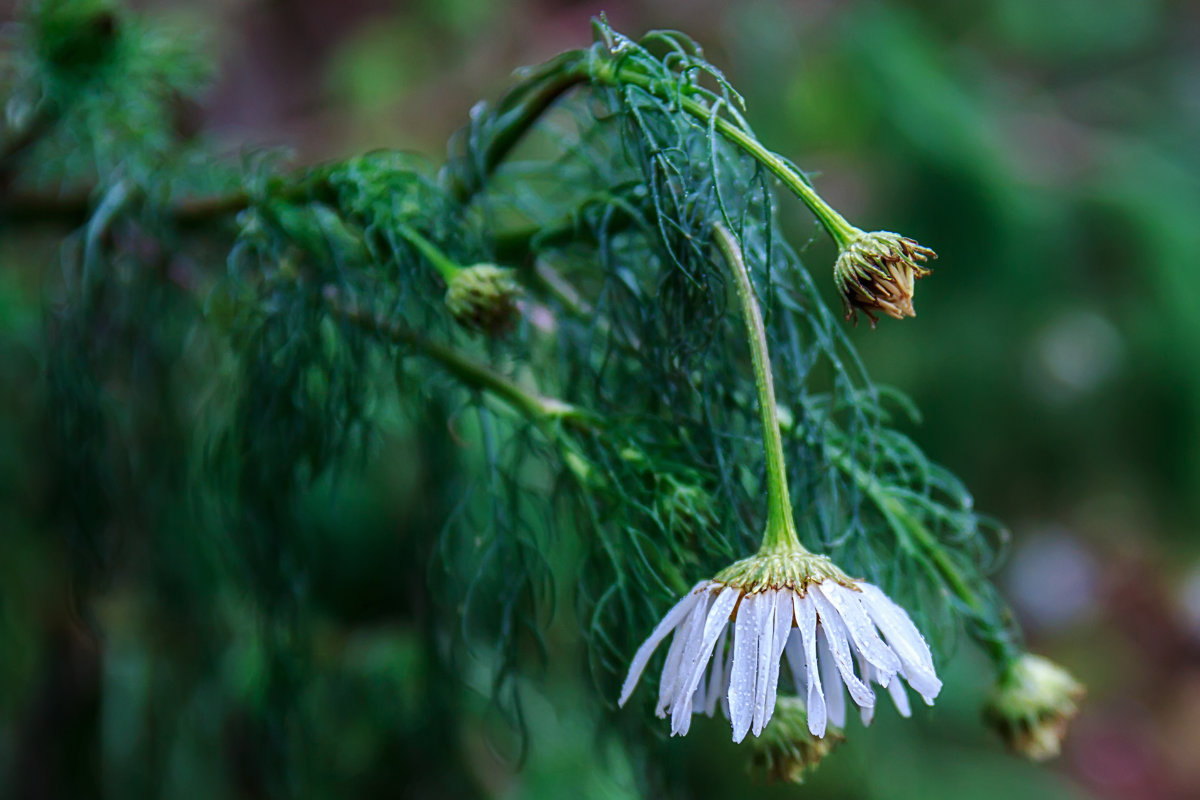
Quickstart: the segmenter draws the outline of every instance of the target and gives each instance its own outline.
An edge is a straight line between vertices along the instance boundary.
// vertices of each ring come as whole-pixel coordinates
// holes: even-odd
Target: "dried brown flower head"
[[[915,280],[923,277],[932,271],[918,263],[937,257],[935,252],[911,239],[894,233],[881,231],[863,234],[841,250],[834,269],[835,280],[842,294],[847,320],[856,320],[856,312],[860,310],[866,314],[873,328],[877,320],[875,313],[879,312],[898,320],[915,314],[912,302]]]

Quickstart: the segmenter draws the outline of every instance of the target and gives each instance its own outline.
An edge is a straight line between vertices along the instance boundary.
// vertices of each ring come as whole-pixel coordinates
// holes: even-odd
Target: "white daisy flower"
[[[734,742],[741,742],[750,730],[757,737],[773,715],[784,654],[797,692],[806,707],[809,732],[822,738],[829,726],[844,727],[846,714],[846,691],[869,725],[876,704],[872,683],[888,689],[900,714],[910,716],[909,699],[897,675],[931,705],[942,685],[935,672],[930,649],[906,612],[873,584],[851,579],[824,557],[795,551],[760,554],[742,561],[694,587],[666,615],[634,656],[618,704],[627,702],[655,649],[673,630],[674,634],[662,673],[656,712],[661,718],[670,713],[673,736],[687,734],[693,713],[713,715],[718,703],[732,724]]]

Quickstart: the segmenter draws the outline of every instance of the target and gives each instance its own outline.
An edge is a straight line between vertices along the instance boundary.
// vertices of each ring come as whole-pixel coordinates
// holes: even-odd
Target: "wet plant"
[[[29,7],[6,76],[9,128],[0,156],[6,237],[32,222],[65,226],[41,335],[50,497],[45,509],[71,561],[73,612],[101,640],[95,611],[131,573],[151,603],[141,626],[186,640],[141,654],[180,670],[171,697],[221,696],[231,748],[248,753],[248,780],[272,797],[295,794],[335,758],[312,710],[342,688],[382,681],[398,699],[385,722],[414,773],[451,759],[472,719],[497,723],[521,760],[524,693],[547,671],[580,668],[592,690],[584,702],[644,769],[646,785],[671,778],[652,756],[663,744],[646,695],[619,710],[659,641],[676,628],[659,689],[676,733],[688,732],[692,713],[728,705],[736,738],[767,736],[773,749],[746,753],[775,776],[796,779],[832,746],[821,737],[871,735],[847,729],[843,685],[869,722],[879,685],[909,714],[903,679],[930,702],[942,687],[935,673],[965,631],[1007,683],[1026,654],[1009,612],[987,577],[1004,547],[1004,529],[976,511],[965,486],[897,428],[897,418],[915,414],[903,397],[870,381],[836,307],[911,317],[915,282],[933,251],[895,233],[861,231],[823,200],[804,172],[761,142],[744,119],[746,101],[685,34],[659,31],[632,41],[597,19],[594,44],[522,71],[500,101],[477,106],[441,164],[386,150],[299,169],[271,153],[225,162],[173,125],[173,104],[195,96],[209,77],[199,46],[100,0],[44,0]],[[363,612],[397,626],[396,651],[379,674],[324,654],[333,611],[322,597],[327,555],[352,542],[362,514],[341,512],[389,456],[406,464],[392,473],[402,529],[380,566],[395,588]],[[778,217],[811,212],[840,249],[836,264],[805,264],[779,231]],[[547,644],[566,618],[583,659]],[[255,677],[231,684],[229,663]],[[787,719],[772,723],[777,697]]]

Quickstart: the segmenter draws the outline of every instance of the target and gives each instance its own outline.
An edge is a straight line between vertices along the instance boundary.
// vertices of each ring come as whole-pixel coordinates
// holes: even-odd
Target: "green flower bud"
[[[873,312],[880,312],[898,320],[915,314],[912,302],[915,281],[931,272],[918,263],[936,257],[936,253],[911,239],[889,232],[863,233],[842,249],[834,268],[835,280],[842,295],[847,320],[855,320],[856,312],[860,310],[866,314],[873,328],[877,320]]]
[[[803,702],[799,698],[787,696],[778,698],[774,717],[759,737],[752,739],[751,769],[769,783],[778,782],[803,783],[804,776],[837,747],[845,738],[840,729],[828,728],[823,738],[816,737],[809,731],[807,717]]]
[[[466,327],[494,336],[502,335],[511,330],[519,313],[516,302],[521,293],[521,288],[513,276],[513,270],[490,264],[478,264],[457,270],[449,280],[445,300],[451,314],[458,322]]]
[[[1059,755],[1068,724],[1078,713],[1078,703],[1085,695],[1085,688],[1062,668],[1047,659],[1031,654],[1025,654],[1010,664],[1000,677],[984,709],[985,721],[998,732],[1013,751],[1031,760],[1042,761]]]

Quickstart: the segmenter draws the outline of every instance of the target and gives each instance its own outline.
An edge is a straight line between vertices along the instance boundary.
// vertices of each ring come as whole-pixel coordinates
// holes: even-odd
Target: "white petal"
[[[685,621],[677,630],[675,639],[672,643],[660,682],[660,689],[658,703],[655,710],[659,717],[665,716],[665,712],[679,704],[681,698],[679,690],[686,658],[699,647],[699,641],[703,633],[703,626],[707,613],[711,593],[706,593],[701,600],[695,605]]]
[[[704,602],[695,607],[679,631],[686,632],[683,649],[672,682],[662,687],[669,690],[668,709],[673,709],[685,703],[690,696],[689,684],[701,651],[705,626],[711,607],[716,595],[710,591]]]
[[[807,671],[804,659],[803,642],[798,628],[793,628],[788,636],[785,648],[786,655],[793,678],[796,693],[803,703],[807,693]]]
[[[893,651],[900,659],[903,669],[901,673],[914,689],[930,704],[940,691],[942,684],[935,672],[929,647],[905,611],[884,594],[878,587],[867,583],[860,583],[866,609]]]
[[[728,660],[725,653],[725,645],[732,625],[728,624],[722,627],[711,661],[711,671],[708,681],[708,690],[705,704],[705,712],[710,718],[714,714],[717,702],[724,694],[728,677]]]
[[[771,657],[774,652],[774,636],[776,612],[776,599],[778,592],[774,590],[767,590],[762,593],[763,598],[759,604],[759,624],[758,628],[759,642],[758,663],[756,673],[756,687],[752,731],[756,737],[761,733],[767,717],[766,709],[771,670]]]
[[[896,641],[888,640],[889,645],[900,658],[933,669],[932,655],[928,646],[906,611],[892,600],[879,587],[862,581],[858,585],[863,598],[864,607],[885,638],[892,637]]]
[[[740,591],[731,587],[725,587],[715,599],[707,611],[707,616],[694,650],[690,648],[684,655],[684,667],[680,673],[680,688],[678,698],[672,711],[672,723],[673,729],[680,726],[684,718],[690,719],[692,711],[692,698],[704,674],[717,639],[728,626],[730,615],[740,595]],[[703,696],[699,702],[703,703]]]
[[[825,689],[825,699],[829,722],[838,728],[844,728],[846,715],[845,698],[845,693],[838,675],[838,669],[830,649],[824,625],[817,625],[817,632],[819,668]]]
[[[676,723],[676,712],[679,707],[673,708],[672,721],[672,735],[685,736],[689,731],[694,708],[696,714],[702,709],[707,687],[703,675],[694,693],[686,705],[688,712],[685,718]]]
[[[720,696],[720,703],[723,714],[728,721],[732,719],[730,711],[728,699],[735,651],[735,645],[736,637],[734,624],[731,622],[727,629],[728,633],[729,642],[727,646],[727,652],[726,659],[723,671],[723,678],[724,690]]]
[[[682,653],[685,648],[688,633],[687,628],[691,613],[690,611],[688,618],[676,628],[664,662],[663,670],[660,675],[658,696],[655,708],[655,712],[658,717],[665,717],[665,708],[669,704],[671,695],[670,690],[678,671],[678,665],[682,657]]]
[[[733,742],[740,742],[748,733],[753,716],[759,641],[756,626],[761,595],[749,594],[742,597],[735,621],[734,655],[728,693],[728,702],[733,731]]]
[[[911,706],[902,682],[898,680],[893,680],[889,686],[888,690],[899,713],[906,718],[911,716]]]
[[[863,682],[870,686],[872,681],[878,682],[878,675],[872,666],[860,652],[855,654]],[[860,715],[864,726],[869,726],[873,719],[875,708],[874,703],[870,706],[864,706],[860,707]]]
[[[707,676],[708,670],[703,670],[698,684],[692,698],[691,705],[693,709],[693,714],[703,713],[704,706],[707,698]]]
[[[826,732],[827,712],[819,671],[816,644],[816,611],[811,599],[808,595],[803,596],[793,595],[795,619],[803,644],[807,678],[807,705],[809,732],[820,739]]]
[[[855,646],[874,667],[880,684],[886,686],[901,667],[900,660],[880,638],[863,605],[861,593],[850,589],[832,580],[827,580],[820,585],[821,592],[838,611]]]
[[[811,592],[820,620],[819,627],[825,633],[825,640],[834,664],[853,700],[860,707],[873,706],[875,701],[874,692],[855,675],[853,660],[846,627],[840,615],[821,590],[822,586],[818,586]],[[826,692],[831,691],[826,681]]]
[[[766,703],[764,715],[763,727],[770,722],[776,705],[779,677],[783,651],[794,623],[794,611],[791,590],[782,589],[777,592],[775,605],[773,645],[768,679]]]
[[[668,612],[649,637],[639,648],[631,662],[630,668],[621,691],[619,706],[624,706],[637,684],[643,671],[654,651],[661,642],[687,615],[701,598],[700,591],[709,581],[701,581]]]

